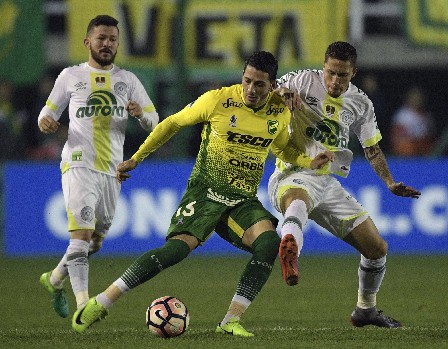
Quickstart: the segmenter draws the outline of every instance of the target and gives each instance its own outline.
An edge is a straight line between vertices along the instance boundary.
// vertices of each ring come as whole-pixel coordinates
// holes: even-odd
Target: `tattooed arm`
[[[414,188],[404,185],[404,182],[395,182],[390,171],[384,154],[378,144],[365,148],[365,156],[376,173],[387,186],[390,191],[398,196],[417,198],[422,194]]]

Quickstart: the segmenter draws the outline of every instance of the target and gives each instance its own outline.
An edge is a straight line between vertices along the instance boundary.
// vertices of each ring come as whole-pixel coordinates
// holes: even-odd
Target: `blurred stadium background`
[[[280,65],[280,75],[291,70],[306,68],[321,68],[325,50],[330,42],[340,40],[353,42],[358,51],[358,73],[353,82],[373,100],[383,139],[380,144],[388,157],[394,177],[421,190],[423,194],[419,200],[397,198],[390,194],[363,159],[357,141],[351,142],[356,158],[350,178],[343,182],[370,211],[381,232],[389,242],[391,252],[399,254],[448,254],[448,128],[445,117],[448,106],[448,2],[444,0],[196,0],[47,0],[0,0],[0,177],[2,185],[2,255],[8,257],[59,256],[65,250],[67,242],[66,223],[58,166],[60,151],[65,140],[65,126],[53,138],[38,133],[37,117],[53,85],[54,79],[64,67],[86,61],[87,54],[82,43],[88,21],[98,14],[110,14],[119,20],[121,41],[116,64],[136,73],[147,89],[162,119],[180,109],[206,90],[239,82],[244,58],[254,50],[269,50],[277,55]],[[200,127],[183,131],[152,156],[123,188],[118,211],[103,253],[107,255],[130,255],[158,246],[163,240],[169,219],[181,196],[197,150]],[[403,105],[406,91],[413,87],[420,87],[426,99],[426,110],[433,116],[435,144],[427,144],[427,154],[403,157],[393,152],[391,126],[393,114]],[[346,254],[355,252],[311,223],[306,231],[304,254]],[[125,158],[131,156],[146,136],[135,123],[130,122],[125,147]],[[197,253],[237,253],[217,239],[212,239]],[[273,160],[268,164],[259,196],[267,206],[267,179],[273,167]],[[66,127],[68,121],[65,115],[61,121]]]

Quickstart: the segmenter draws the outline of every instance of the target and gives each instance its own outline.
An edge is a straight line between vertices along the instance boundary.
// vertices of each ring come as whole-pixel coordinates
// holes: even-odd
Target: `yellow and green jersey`
[[[69,107],[69,124],[68,137],[62,152],[61,167],[62,173],[72,167],[85,167],[100,172],[115,176],[117,165],[123,161],[123,147],[128,118],[128,114],[125,109],[129,100],[133,100],[140,104],[143,110],[143,116],[139,121],[141,126],[148,131],[152,130],[158,122],[159,118],[152,102],[138,78],[131,72],[121,69],[113,64],[112,70],[101,70],[90,67],[86,62],[72,67],[65,68],[58,77],[45,105],[40,113],[39,118],[48,115],[57,121],[66,107]]]
[[[255,196],[262,178],[265,163],[270,149],[277,156],[291,162],[309,166],[312,160],[298,153],[288,140],[288,126],[290,119],[290,112],[284,104],[280,97],[271,93],[263,107],[258,110],[253,110],[245,105],[242,85],[238,84],[205,93],[178,113],[170,116],[161,122],[132,157],[135,161],[140,162],[164,143],[180,129],[184,127],[200,123],[204,124],[201,136],[202,140],[199,152],[189,181],[198,180],[208,186],[210,195],[213,199],[231,205],[244,198]]]

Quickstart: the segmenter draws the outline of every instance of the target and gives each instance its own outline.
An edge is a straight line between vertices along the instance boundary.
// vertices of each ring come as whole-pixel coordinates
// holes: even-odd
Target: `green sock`
[[[190,248],[184,241],[177,239],[170,239],[160,248],[154,249],[145,253],[133,262],[129,268],[124,272],[121,278],[130,289],[134,288],[139,285],[147,281],[155,276],[163,270],[178,263],[187,257],[190,252]]]
[[[277,233],[273,231],[268,231],[263,233],[253,242],[252,247],[253,256],[247,265],[242,275],[237,287],[236,294],[245,298],[252,302],[260,291],[270,276],[279,249],[280,239]]]

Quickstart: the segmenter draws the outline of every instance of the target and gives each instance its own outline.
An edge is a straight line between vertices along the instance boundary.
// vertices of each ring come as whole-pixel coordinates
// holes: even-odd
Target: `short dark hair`
[[[325,62],[327,62],[328,58],[332,58],[337,59],[343,61],[350,61],[353,67],[356,67],[357,55],[356,49],[348,42],[337,41],[339,42],[334,42],[329,45],[326,51],[325,56]]]
[[[276,80],[278,67],[278,60],[274,57],[272,53],[265,51],[256,51],[246,60],[243,72],[245,71],[248,65],[252,66],[258,70],[268,73],[270,81]]]
[[[117,28],[118,30],[118,20],[108,15],[98,15],[90,21],[88,26],[87,29],[87,34],[89,34],[93,29],[95,27],[102,25],[109,26],[113,26]]]

